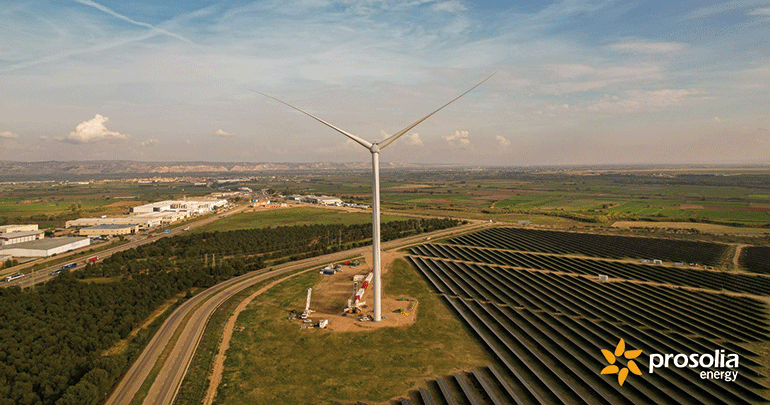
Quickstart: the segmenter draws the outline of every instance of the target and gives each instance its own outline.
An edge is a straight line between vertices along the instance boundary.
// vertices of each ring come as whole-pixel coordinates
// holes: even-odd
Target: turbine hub
[[[375,143],[369,148],[372,154],[373,153],[379,153],[380,151],[380,149],[377,143]]]

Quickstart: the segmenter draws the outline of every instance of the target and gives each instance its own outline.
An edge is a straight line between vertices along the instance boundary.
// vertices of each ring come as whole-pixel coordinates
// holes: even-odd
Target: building
[[[200,199],[196,200],[170,200],[146,204],[134,207],[131,210],[132,213],[146,213],[171,211],[178,212],[187,212],[191,214],[201,214],[209,212],[218,207],[221,207],[227,205],[227,200],[223,199]]]
[[[341,206],[343,203],[343,201],[337,197],[323,196],[318,197],[314,196],[308,196],[304,198],[303,197],[303,201],[309,203],[330,206]]]
[[[137,233],[139,230],[139,224],[102,224],[79,229],[79,235],[84,236],[107,236],[128,235]]]
[[[42,239],[44,238],[45,232],[40,230],[35,230],[33,231],[24,231],[16,232],[0,233],[0,244],[2,246],[20,243]]]
[[[0,226],[0,233],[26,232],[27,231],[38,231],[38,225],[34,224],[22,225],[16,224],[18,225],[4,225]]]
[[[61,238],[50,238],[26,242],[0,247],[0,255],[9,255],[15,257],[46,257],[67,252],[73,250],[85,247],[90,245],[90,238],[86,237],[65,237]]]

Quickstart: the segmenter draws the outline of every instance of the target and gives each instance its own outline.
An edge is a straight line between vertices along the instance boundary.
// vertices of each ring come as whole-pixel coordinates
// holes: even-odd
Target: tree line
[[[100,263],[70,272],[63,269],[58,277],[32,291],[24,291],[16,287],[0,288],[0,405],[94,405],[100,402],[141,351],[162,320],[158,319],[150,329],[142,329],[130,340],[126,350],[104,353],[124,339],[163,303],[178,294],[200,287],[209,287],[220,281],[263,267],[268,263],[298,259],[370,243],[371,224],[361,225],[306,225],[181,235],[117,253]],[[382,224],[383,240],[455,226],[459,221],[447,219],[410,219]],[[82,280],[96,276],[115,277],[117,281],[96,283]]]

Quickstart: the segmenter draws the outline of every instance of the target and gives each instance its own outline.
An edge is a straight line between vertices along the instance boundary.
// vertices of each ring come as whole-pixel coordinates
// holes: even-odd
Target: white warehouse
[[[64,237],[60,238],[51,238],[8,245],[0,248],[0,255],[9,255],[15,257],[45,257],[85,247],[90,245],[90,238],[86,237]]]

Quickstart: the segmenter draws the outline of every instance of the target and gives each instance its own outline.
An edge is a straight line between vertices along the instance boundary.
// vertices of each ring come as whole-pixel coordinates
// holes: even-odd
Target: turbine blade
[[[442,109],[455,101],[476,88],[491,78],[495,73],[492,74],[471,88],[429,114],[397,133],[386,139],[378,144],[379,148],[381,149],[387,146],[396,140],[401,136],[436,113]]]
[[[372,145],[373,144],[359,137],[341,129],[311,114],[295,106],[264,93],[251,89],[247,89],[276,101],[296,110],[318,121],[331,128],[355,141],[368,149],[371,148]]]

